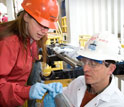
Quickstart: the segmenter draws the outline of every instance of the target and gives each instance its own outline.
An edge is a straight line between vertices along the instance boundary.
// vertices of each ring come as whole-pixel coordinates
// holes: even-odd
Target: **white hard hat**
[[[118,38],[117,37],[117,36],[108,32],[104,32],[102,33],[96,34],[92,36],[86,44],[84,48],[85,49],[80,49],[78,52],[78,54],[84,57],[96,60],[108,60],[121,61],[122,59],[121,55],[120,54],[121,45]]]

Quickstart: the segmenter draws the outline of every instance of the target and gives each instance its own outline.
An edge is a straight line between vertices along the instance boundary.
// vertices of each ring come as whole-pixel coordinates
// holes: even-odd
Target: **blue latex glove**
[[[29,98],[32,99],[42,99],[42,98],[47,91],[53,92],[54,90],[49,86],[45,84],[41,83],[37,83],[33,85],[32,85],[29,92]]]
[[[59,83],[51,83],[47,85],[49,86],[55,91],[48,91],[48,94],[45,96],[44,101],[44,107],[55,107],[55,104],[54,99],[57,94],[62,93],[63,89],[63,88],[62,84],[58,82]]]
[[[51,83],[47,85],[50,86],[53,90],[54,91],[49,91],[48,95],[49,93],[54,99],[56,95],[60,93],[62,93],[63,89],[63,87],[61,83],[59,82],[55,83]]]
[[[55,105],[54,98],[49,94],[47,94],[44,98],[43,102],[44,106],[45,107],[55,107]]]

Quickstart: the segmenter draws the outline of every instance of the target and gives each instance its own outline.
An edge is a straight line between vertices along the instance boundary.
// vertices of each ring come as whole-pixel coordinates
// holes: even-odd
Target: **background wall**
[[[81,35],[91,35],[94,33],[96,33],[101,32],[107,30],[115,34],[120,37],[120,40],[123,45],[124,43],[124,0],[65,0],[66,2],[67,23],[68,29],[68,36],[69,34],[68,40],[71,44],[75,45],[79,45],[78,42],[79,41],[78,36]]]
[[[4,3],[6,6],[6,0],[0,0],[0,3]]]

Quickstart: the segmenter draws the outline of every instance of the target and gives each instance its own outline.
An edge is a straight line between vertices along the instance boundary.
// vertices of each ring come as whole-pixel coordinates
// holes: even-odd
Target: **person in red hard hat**
[[[30,99],[42,99],[43,95],[47,92],[56,93],[56,89],[58,94],[61,90],[62,84],[60,83],[52,83],[47,85],[42,83],[38,83],[38,82],[31,86],[27,86],[25,85],[26,83],[32,68],[32,61],[37,58],[37,53],[36,49],[41,48],[42,48],[43,56],[43,60],[45,63],[46,59],[46,50],[45,45],[47,38],[47,34],[49,29],[56,29],[56,22],[58,18],[59,11],[59,7],[57,1],[58,0],[24,0],[21,6],[25,9],[24,10],[15,20],[0,24],[0,107],[16,107],[24,104],[25,100]],[[54,88],[53,90],[53,86],[54,84]]]

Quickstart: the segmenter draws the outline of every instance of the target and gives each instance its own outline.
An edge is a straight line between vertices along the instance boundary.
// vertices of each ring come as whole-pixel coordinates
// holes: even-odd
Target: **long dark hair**
[[[22,42],[25,49],[26,49],[27,45],[27,38],[28,38],[26,34],[26,29],[25,22],[23,16],[24,18],[25,11],[23,11],[21,15],[20,13],[20,16],[15,19],[15,20],[3,23],[0,24],[0,39],[2,39],[6,36],[10,36],[14,34],[18,36],[20,41]]]
[[[15,20],[3,23],[0,24],[0,39],[1,41],[4,37],[14,35],[14,34],[18,36],[19,39],[23,45],[25,50],[27,51],[27,41],[28,43],[27,39],[29,38],[27,34],[26,33],[26,27],[25,23],[26,24],[24,20],[24,15],[26,12],[27,11],[22,11],[21,13]],[[47,38],[45,35],[42,39],[37,42],[38,43],[38,47],[41,48],[42,48],[43,54],[43,62],[46,62],[46,42]]]

